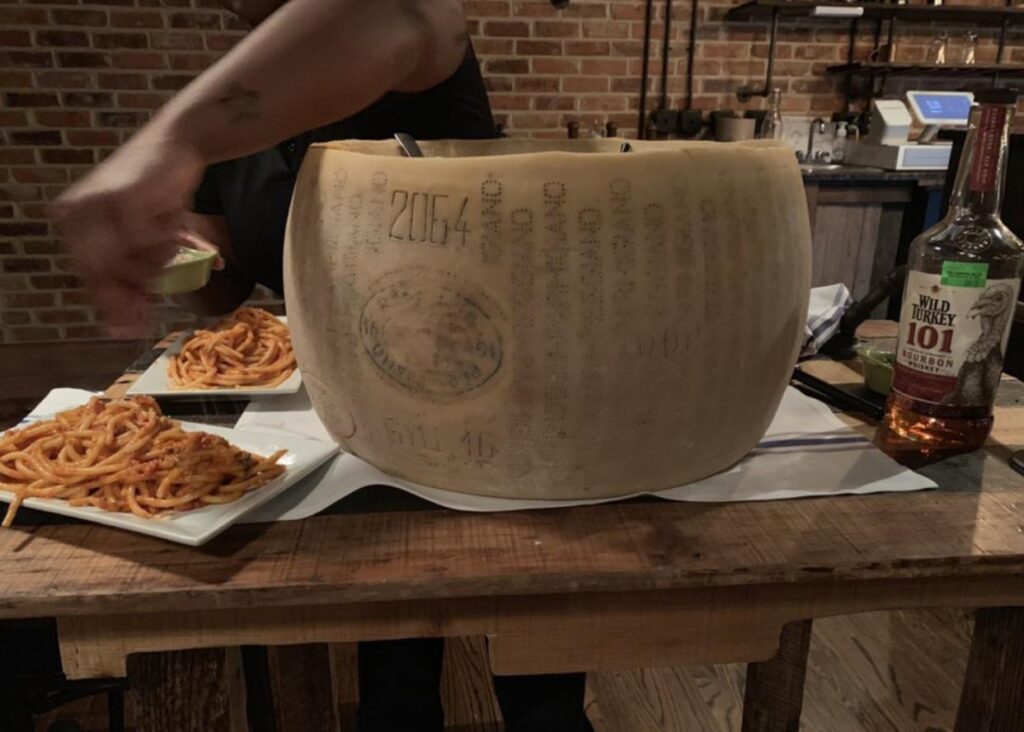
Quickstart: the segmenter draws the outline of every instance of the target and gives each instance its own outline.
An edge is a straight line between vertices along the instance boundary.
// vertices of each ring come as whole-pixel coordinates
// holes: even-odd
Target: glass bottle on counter
[[[1017,94],[1005,88],[977,92],[947,216],[913,240],[908,256],[909,270],[903,299],[893,384],[885,416],[876,435],[876,444],[891,457],[912,465],[976,449],[983,444],[993,426],[993,405],[1002,370],[1005,349],[1016,306],[1024,263],[1024,243],[1003,224],[999,217],[1007,159],[1009,127]]]
[[[932,40],[929,49],[928,61],[932,64],[937,65],[942,65],[946,64],[946,53],[948,42],[948,33],[943,33]]]
[[[962,54],[962,65],[974,65],[976,62],[976,54],[978,37],[976,32],[968,31],[965,36],[964,46]]]
[[[783,133],[783,124],[781,112],[781,88],[773,88],[769,98],[769,108],[762,125],[761,137],[764,139],[782,139]]]
[[[836,124],[831,153],[831,162],[835,163],[839,163],[843,162],[845,158],[848,133],[847,126],[847,122],[839,120]]]
[[[658,137],[658,130],[652,115],[648,120],[645,130],[643,139],[650,140],[656,140]]]

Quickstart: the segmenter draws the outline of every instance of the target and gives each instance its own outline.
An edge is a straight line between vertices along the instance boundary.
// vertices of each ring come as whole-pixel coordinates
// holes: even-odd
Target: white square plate
[[[204,397],[223,398],[254,397],[297,393],[301,387],[302,381],[300,372],[297,368],[285,381],[275,387],[256,387],[193,389],[176,389],[170,384],[167,374],[168,366],[172,357],[181,351],[183,345],[194,333],[188,332],[183,334],[170,345],[138,378],[127,391],[127,395],[148,395],[166,398],[187,398]],[[281,321],[287,325],[287,317],[280,317]]]
[[[202,545],[239,520],[246,514],[279,495],[335,455],[339,449],[334,444],[281,433],[267,433],[182,422],[182,429],[189,431],[198,430],[221,436],[239,448],[260,455],[268,455],[281,448],[289,451],[279,460],[286,468],[286,472],[266,485],[247,494],[232,503],[212,505],[155,519],[144,519],[129,513],[108,512],[92,506],[75,507],[60,499],[27,498],[23,503],[25,507],[93,522],[192,546]],[[75,391],[82,396],[76,399],[77,404],[62,404],[53,410],[31,415],[31,421],[50,417],[55,412],[85,403],[89,393]],[[15,498],[12,492],[0,490],[0,502],[9,503]],[[69,390],[58,390],[67,394]]]

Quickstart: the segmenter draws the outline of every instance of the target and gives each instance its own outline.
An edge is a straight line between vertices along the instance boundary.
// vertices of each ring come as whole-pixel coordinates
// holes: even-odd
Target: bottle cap
[[[1017,100],[1018,94],[1016,90],[1010,89],[987,89],[974,92],[974,101],[978,104],[1015,104]]]

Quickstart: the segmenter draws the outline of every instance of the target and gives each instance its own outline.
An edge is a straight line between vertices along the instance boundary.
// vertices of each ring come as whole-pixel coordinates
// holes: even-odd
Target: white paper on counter
[[[779,410],[760,445],[735,467],[700,481],[650,494],[668,500],[704,502],[769,500],[830,495],[919,490],[936,487],[936,483],[899,465],[841,422],[825,405],[788,387]],[[597,504],[625,498],[552,501],[495,498],[463,494],[429,487],[392,477],[354,456],[343,453],[295,486],[245,518],[249,523],[299,519],[312,516],[363,487],[374,485],[392,486],[447,508],[466,511],[507,511]],[[253,430],[283,430],[321,439],[327,434],[303,390],[298,394],[250,404],[241,417],[236,427]]]
[[[747,458],[728,470],[695,483],[654,493],[662,499],[701,502],[768,500],[829,495],[920,490],[937,486],[934,482],[897,464],[843,424],[825,405],[789,387],[774,420],[757,448]],[[244,523],[299,519],[311,516],[367,485],[390,485],[447,508],[468,511],[504,511],[586,505],[621,499],[553,501],[488,498],[431,488],[390,476],[357,458],[344,452],[274,499],[245,516]],[[296,394],[251,403],[235,426],[239,429],[288,432],[322,440],[328,435],[303,390]],[[76,389],[55,389],[34,409],[31,420],[51,417],[58,411],[82,403],[89,393]]]

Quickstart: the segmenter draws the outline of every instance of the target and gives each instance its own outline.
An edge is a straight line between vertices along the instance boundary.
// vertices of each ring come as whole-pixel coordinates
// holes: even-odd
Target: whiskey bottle
[[[1024,244],[999,219],[1008,149],[1008,132],[1017,94],[1010,90],[994,89],[977,92],[947,216],[913,240],[908,256],[909,270],[902,305],[893,385],[885,416],[876,435],[876,445],[905,464],[918,464],[979,448],[992,430],[994,402],[1002,371],[1005,347],[1016,306],[1024,263]]]

